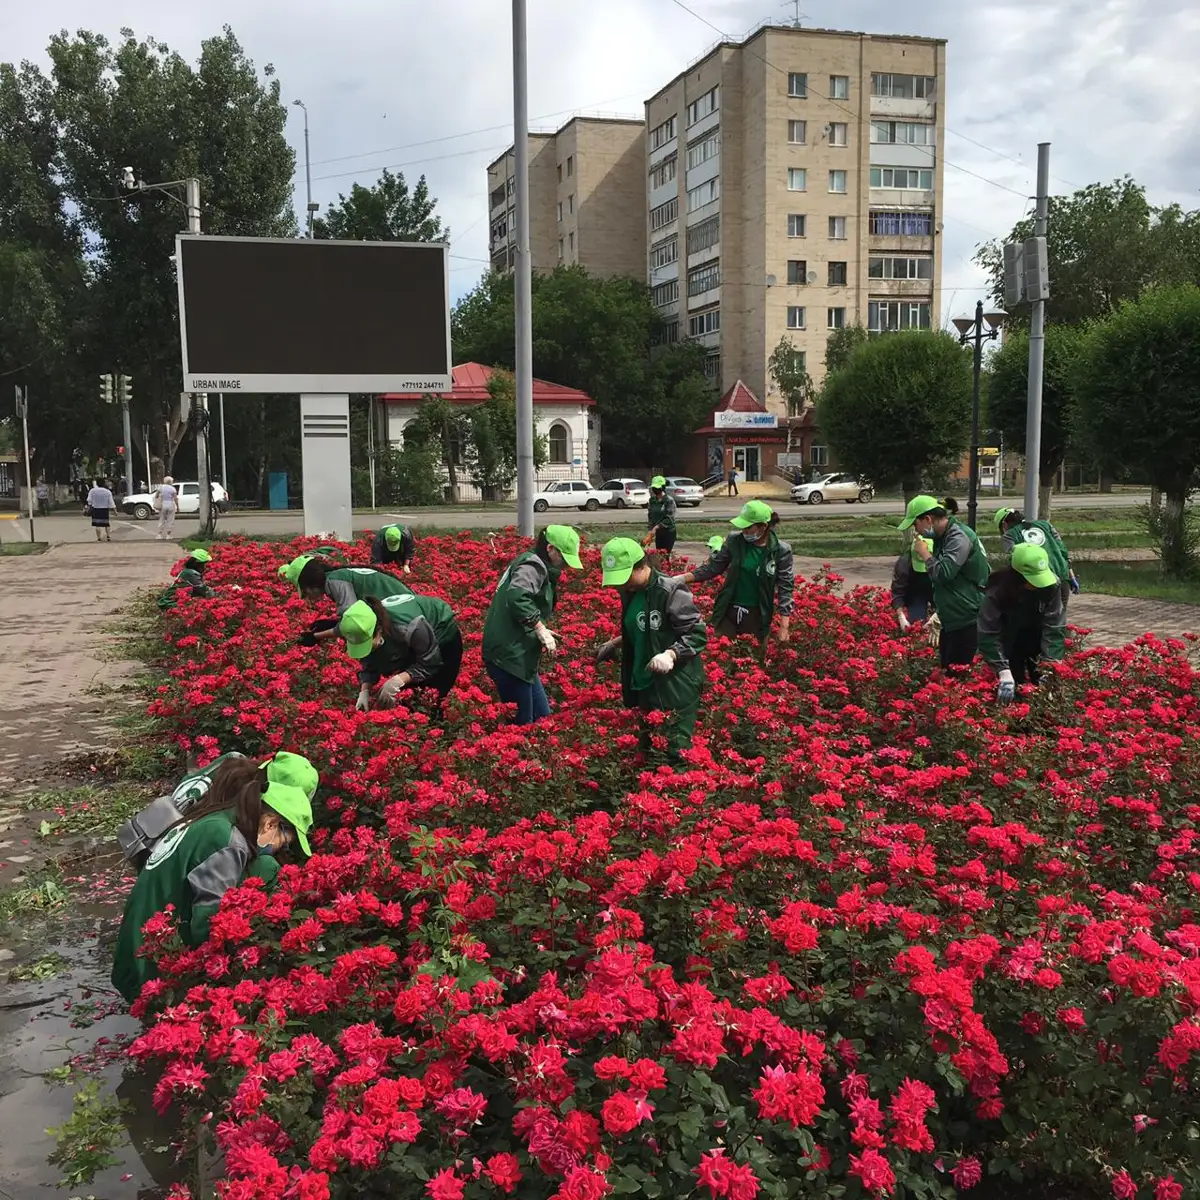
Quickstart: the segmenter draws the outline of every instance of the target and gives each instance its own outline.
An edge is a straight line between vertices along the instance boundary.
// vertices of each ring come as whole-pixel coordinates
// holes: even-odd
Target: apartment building
[[[875,332],[937,325],[940,299],[940,226],[943,168],[945,41],[768,25],[740,43],[722,43],[646,102],[646,235],[649,283],[655,303],[668,323],[668,337],[697,339],[708,349],[707,371],[723,391],[740,379],[775,412],[787,415],[768,373],[768,358],[785,335],[801,353],[814,382],[820,383],[828,331],[858,323]]]
[[[558,265],[580,264],[596,275],[642,277],[646,269],[645,216],[646,175],[643,121],[576,117],[552,134],[531,134],[529,140],[530,235],[533,270],[548,273]],[[512,148],[488,166],[489,206],[491,223],[490,254],[493,269],[506,270],[515,264],[515,154]]]

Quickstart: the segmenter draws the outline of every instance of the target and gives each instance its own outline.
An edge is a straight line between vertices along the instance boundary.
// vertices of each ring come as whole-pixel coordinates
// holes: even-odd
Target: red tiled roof
[[[452,391],[441,394],[452,403],[475,404],[488,400],[488,383],[496,368],[472,362],[452,367]],[[533,403],[538,404],[559,404],[594,405],[595,401],[581,390],[536,379],[533,382]],[[423,397],[417,393],[391,393],[380,396],[384,402],[401,403],[417,403]]]
[[[748,387],[740,379],[721,397],[714,411],[759,412],[767,411],[765,407]]]

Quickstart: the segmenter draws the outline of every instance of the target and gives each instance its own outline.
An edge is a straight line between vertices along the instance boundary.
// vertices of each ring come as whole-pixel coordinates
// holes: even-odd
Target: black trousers
[[[1006,640],[1005,651],[1014,680],[1017,685],[1027,683],[1038,684],[1040,676],[1038,666],[1041,650],[1041,628],[1035,626],[1016,630],[1010,641]]]
[[[675,545],[677,538],[677,530],[673,529],[667,530],[659,528],[655,533],[655,548],[656,550],[669,555]]]
[[[976,624],[952,631],[942,629],[939,641],[939,653],[941,665],[945,668],[965,668],[970,666],[978,650],[978,634]]]
[[[456,633],[452,639],[440,646],[443,662],[438,671],[420,686],[437,690],[440,704],[456,684],[461,668],[463,652],[463,642],[460,633]]]

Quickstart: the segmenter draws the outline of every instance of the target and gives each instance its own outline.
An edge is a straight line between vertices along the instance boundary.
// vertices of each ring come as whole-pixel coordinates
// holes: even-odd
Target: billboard
[[[765,428],[774,429],[778,427],[778,419],[776,414],[764,412],[743,412],[731,411],[718,411],[714,413],[714,427],[720,429],[761,429]]]
[[[448,246],[440,243],[357,242],[178,235],[176,247],[184,389],[190,392],[334,394],[372,392],[440,392],[451,388]]]

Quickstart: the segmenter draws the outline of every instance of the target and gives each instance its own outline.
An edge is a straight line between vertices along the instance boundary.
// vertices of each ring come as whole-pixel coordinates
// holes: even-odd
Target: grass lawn
[[[1106,561],[1080,564],[1079,571],[1082,585],[1087,591],[1118,596],[1200,605],[1200,579],[1182,580],[1167,579],[1163,577],[1160,564],[1156,561],[1120,562]]]
[[[0,546],[0,556],[24,556],[45,553],[49,548],[49,544],[42,542],[2,542]]]

